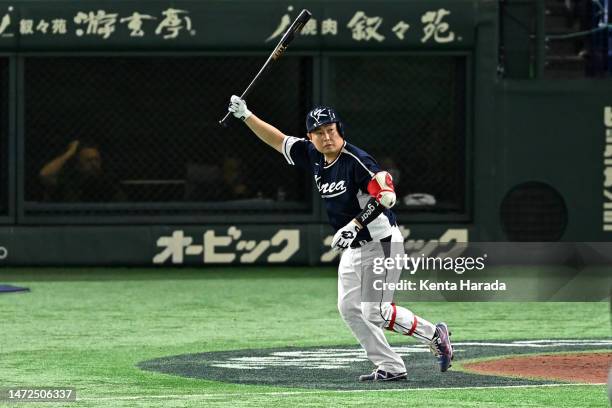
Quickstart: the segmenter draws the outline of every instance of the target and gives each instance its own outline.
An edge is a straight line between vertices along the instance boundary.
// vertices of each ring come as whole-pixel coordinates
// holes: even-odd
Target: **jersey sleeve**
[[[362,192],[367,192],[368,184],[372,178],[376,173],[380,171],[380,167],[376,161],[368,154],[361,154],[357,155],[354,155],[356,162],[354,166],[354,173],[355,181],[359,187]]]
[[[282,145],[282,152],[287,162],[291,165],[296,165],[300,167],[310,169],[309,148],[310,142],[304,139],[291,136],[286,136]]]

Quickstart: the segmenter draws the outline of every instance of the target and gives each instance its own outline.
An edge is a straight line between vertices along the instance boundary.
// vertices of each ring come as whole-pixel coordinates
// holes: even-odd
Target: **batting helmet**
[[[309,112],[306,117],[306,126],[307,132],[311,132],[317,128],[323,125],[332,123],[336,123],[338,131],[343,138],[344,136],[344,131],[342,122],[338,114],[333,108],[329,107],[320,106],[316,107]]]

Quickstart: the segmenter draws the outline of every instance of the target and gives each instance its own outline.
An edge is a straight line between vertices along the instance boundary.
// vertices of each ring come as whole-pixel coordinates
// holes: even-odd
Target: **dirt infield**
[[[470,372],[482,374],[522,377],[585,383],[607,383],[608,372],[612,359],[612,352],[602,352],[600,353],[560,354],[548,354],[505,358],[480,362],[463,364],[463,368]]]

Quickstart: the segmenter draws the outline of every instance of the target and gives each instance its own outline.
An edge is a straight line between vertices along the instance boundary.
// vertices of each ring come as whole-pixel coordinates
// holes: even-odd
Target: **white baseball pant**
[[[390,302],[368,302],[362,301],[362,264],[372,264],[372,259],[366,258],[375,256],[375,252],[365,251],[360,248],[349,248],[343,252],[338,269],[338,309],[343,319],[366,352],[368,359],[381,370],[396,373],[406,372],[404,361],[390,346],[383,332],[383,328],[414,337],[425,344],[429,344],[433,338],[435,331],[435,326],[430,322],[415,315],[411,311]],[[391,245],[391,257],[395,257],[399,253],[404,254],[403,245],[403,238],[398,227],[393,227],[391,242],[400,243]],[[399,273],[395,276],[394,283],[399,279]]]

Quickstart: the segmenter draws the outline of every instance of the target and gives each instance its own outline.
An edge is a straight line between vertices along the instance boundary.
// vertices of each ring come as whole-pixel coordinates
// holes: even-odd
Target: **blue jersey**
[[[286,137],[283,142],[282,151],[288,163],[305,169],[312,173],[319,192],[325,203],[330,223],[336,232],[357,216],[371,197],[367,191],[368,184],[374,175],[381,170],[378,164],[369,154],[345,141],[340,154],[332,163],[326,164],[322,153],[318,152],[312,143],[305,139],[294,137]],[[389,236],[392,232],[391,227],[397,224],[394,213],[386,208],[381,214],[357,234],[356,241],[365,240],[378,240]]]

